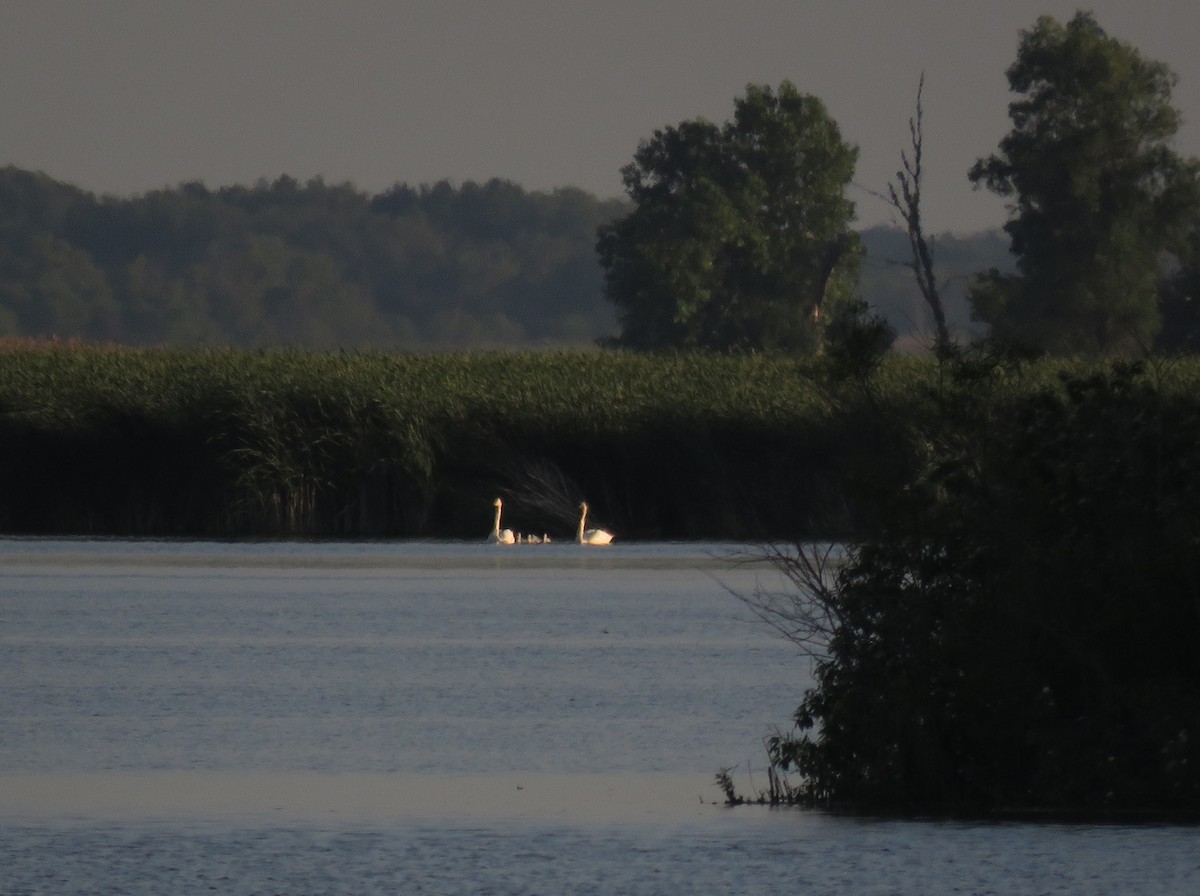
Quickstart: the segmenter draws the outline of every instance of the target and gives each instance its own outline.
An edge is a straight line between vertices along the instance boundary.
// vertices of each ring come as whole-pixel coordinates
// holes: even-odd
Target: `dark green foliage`
[[[854,173],[858,150],[845,143],[823,104],[784,81],[776,91],[761,85],[748,85],[745,97],[736,100],[733,119],[721,127],[700,119],[661,129],[641,144],[622,175],[635,209],[601,230],[598,248],[605,273],[605,294],[618,308],[622,332],[615,343],[637,349],[660,348],[811,351],[819,345],[826,309],[851,294],[859,243],[849,228],[855,209],[844,193]]]
[[[884,319],[869,313],[869,307],[862,300],[854,300],[841,305],[834,313],[826,329],[826,360],[835,374],[841,376],[866,377],[877,368],[895,341],[895,333]]]
[[[1090,13],[1079,12],[1065,25],[1046,15],[1022,35],[1016,61],[1008,70],[1009,84],[1019,98],[1009,106],[1013,129],[1001,142],[998,153],[978,162],[970,173],[971,179],[1012,200],[1013,215],[1006,226],[1019,271],[1014,275],[994,270],[976,284],[971,295],[976,316],[991,325],[993,338],[1058,354],[1127,355],[1148,348],[1161,323],[1156,303],[1162,255],[1175,250],[1179,229],[1196,218],[1200,193],[1200,165],[1179,155],[1170,147],[1181,117],[1170,101],[1175,77],[1164,64],[1144,59],[1136,49],[1107,35]]]
[[[812,690],[796,712],[797,733],[774,741],[774,759],[807,775],[807,795],[814,800],[872,809],[959,811],[1025,810],[1197,811],[1200,807],[1200,654],[1194,649],[1200,629],[1200,485],[1200,406],[1194,367],[1066,371],[1060,384],[1030,387],[1027,368],[962,360],[935,395],[939,411],[912,434],[926,448],[926,463],[894,497],[878,528],[855,549],[825,601],[839,622]]]

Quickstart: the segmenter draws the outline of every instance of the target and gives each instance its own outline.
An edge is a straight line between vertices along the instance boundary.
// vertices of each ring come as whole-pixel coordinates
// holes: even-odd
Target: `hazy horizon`
[[[575,186],[603,198],[623,196],[619,170],[655,129],[694,117],[725,121],[746,84],[790,82],[822,99],[861,155],[853,197],[862,228],[890,220],[889,209],[871,193],[885,190],[908,143],[918,81],[925,72],[925,219],[929,231],[966,233],[998,227],[1007,218],[1002,200],[969,184],[966,174],[974,160],[991,152],[1008,128],[1006,69],[1014,59],[1019,35],[1044,13],[1068,20],[1080,3],[1014,0],[1003,7],[943,0],[913,0],[906,4],[770,0],[662,0],[653,3],[514,0],[493,3],[283,0],[170,4],[152,0],[108,0],[102,3],[8,0],[0,13],[0,164],[30,169],[98,194],[129,196],[198,180],[214,188],[290,176],[304,182],[316,176],[375,194],[401,182],[413,185],[505,178],[532,192]],[[1200,4],[1175,0],[1137,4],[1100,0],[1087,5],[1107,32],[1171,67],[1180,78],[1173,99],[1185,119],[1176,147],[1187,155],[1200,155],[1200,59],[1190,47],[1200,29]]]

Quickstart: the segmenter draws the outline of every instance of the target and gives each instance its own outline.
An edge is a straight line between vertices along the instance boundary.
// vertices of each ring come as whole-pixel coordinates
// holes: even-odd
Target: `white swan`
[[[487,539],[488,543],[510,545],[515,543],[515,536],[511,529],[500,529],[502,506],[502,502],[500,498],[496,498],[494,502],[495,513],[493,528]]]
[[[586,519],[589,507],[585,501],[580,504],[581,515],[578,529],[577,542],[582,545],[609,545],[613,539],[613,534],[602,529],[586,529]]]

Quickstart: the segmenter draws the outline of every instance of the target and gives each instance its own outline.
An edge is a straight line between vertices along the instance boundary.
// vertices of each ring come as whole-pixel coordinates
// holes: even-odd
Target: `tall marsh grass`
[[[154,350],[10,342],[0,348],[0,533],[181,536],[482,537],[489,525],[493,498],[506,497],[506,524],[528,532],[570,534],[575,502],[587,498],[597,521],[626,538],[772,538],[835,533],[852,527],[860,508],[847,501],[849,481],[899,482],[912,459],[911,426],[932,411],[925,395],[936,386],[937,371],[928,360],[893,358],[866,389],[855,383],[830,383],[815,362],[766,356],[640,355],[595,352],[412,356],[383,354]]]

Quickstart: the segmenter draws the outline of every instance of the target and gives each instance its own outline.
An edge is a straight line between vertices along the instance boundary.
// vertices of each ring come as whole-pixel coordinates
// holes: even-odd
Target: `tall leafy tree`
[[[819,99],[801,93],[786,80],[778,89],[752,84],[736,103],[733,119],[721,126],[700,119],[659,130],[640,146],[622,175],[634,208],[629,214],[600,229],[598,249],[605,274],[605,295],[617,306],[622,330],[616,343],[637,348],[671,347],[805,350],[816,345],[828,304],[851,294],[859,244],[849,228],[855,209],[844,193],[854,173],[858,149],[843,141],[839,128]]]
[[[971,296],[976,318],[989,323],[996,338],[1055,353],[1116,354],[1147,345],[1160,324],[1157,303],[1160,254],[1168,247],[1196,178],[1195,164],[1181,158],[1170,146],[1181,120],[1170,99],[1176,78],[1166,65],[1143,58],[1135,48],[1106,34],[1091,13],[1079,12],[1065,25],[1046,15],[1022,35],[1016,60],[1006,73],[1013,92],[1021,96],[1008,107],[1013,128],[1001,141],[998,153],[975,163],[969,178],[1012,200],[1006,228],[1017,263],[1016,274],[989,273],[978,281]]]

